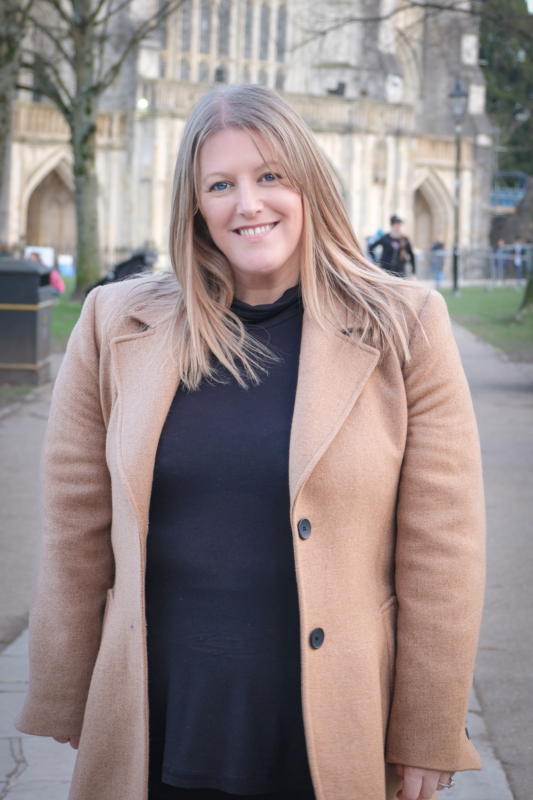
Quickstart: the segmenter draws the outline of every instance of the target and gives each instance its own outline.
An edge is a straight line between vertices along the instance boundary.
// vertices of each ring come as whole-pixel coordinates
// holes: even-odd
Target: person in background
[[[6,242],[0,242],[0,257],[13,257],[13,254],[9,246]]]
[[[407,237],[402,232],[403,220],[396,215],[393,215],[390,220],[391,226],[391,231],[372,243],[369,249],[370,256],[375,260],[375,251],[379,245],[382,247],[382,253],[379,265],[387,271],[402,277],[406,277],[406,264],[409,258],[412,266],[412,277],[416,277],[416,267],[414,255],[411,245]]]
[[[50,286],[51,284],[53,294],[57,297],[61,296],[65,291],[65,284],[59,272],[54,267],[50,274]]]
[[[520,237],[516,237],[512,253],[514,257],[515,277],[515,288],[519,289],[519,283],[523,276],[524,248],[524,240]]]
[[[429,263],[432,275],[435,281],[435,289],[440,289],[441,284],[444,279],[444,243],[437,241],[431,245]]]
[[[495,279],[498,281],[503,282],[505,278],[505,270],[507,258],[507,254],[505,249],[506,245],[504,239],[499,239],[495,251]]]
[[[65,284],[59,272],[53,267],[50,273],[50,285],[54,296],[58,297],[65,292]],[[29,254],[29,259],[35,262],[42,263],[41,255],[37,252],[33,252]]]

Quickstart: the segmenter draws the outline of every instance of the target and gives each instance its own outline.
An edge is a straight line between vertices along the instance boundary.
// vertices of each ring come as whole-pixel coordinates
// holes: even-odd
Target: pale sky
[[[529,11],[533,13],[533,0],[527,0],[528,4]]]

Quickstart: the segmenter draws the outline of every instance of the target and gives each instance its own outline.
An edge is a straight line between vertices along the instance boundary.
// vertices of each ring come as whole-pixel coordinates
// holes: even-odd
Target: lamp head
[[[451,102],[453,115],[458,122],[463,118],[466,111],[468,96],[468,92],[465,88],[461,79],[458,78],[454,87],[449,96]]]

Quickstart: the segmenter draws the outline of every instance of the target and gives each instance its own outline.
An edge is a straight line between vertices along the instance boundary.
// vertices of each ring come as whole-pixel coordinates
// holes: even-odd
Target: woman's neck
[[[266,276],[235,276],[235,297],[250,306],[271,304],[277,301],[286,291],[299,283],[300,274],[299,268],[286,273],[282,276],[264,277]]]

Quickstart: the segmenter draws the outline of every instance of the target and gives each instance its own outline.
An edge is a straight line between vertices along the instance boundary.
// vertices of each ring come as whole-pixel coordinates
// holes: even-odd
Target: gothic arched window
[[[191,0],[185,0],[182,7],[181,16],[181,49],[184,54],[190,51],[191,39],[191,19],[192,5]]]
[[[228,73],[226,65],[221,65],[216,68],[215,73],[215,82],[217,83],[228,84]]]
[[[209,65],[205,62],[201,62],[199,66],[199,83],[205,83],[209,82]]]
[[[281,5],[278,10],[277,29],[276,56],[277,62],[282,62],[285,60],[286,40],[286,28],[287,18],[286,5]]]
[[[210,53],[211,24],[211,0],[201,0],[200,13],[200,53]]]
[[[220,56],[229,56],[230,27],[231,17],[231,0],[221,0],[219,10],[219,26],[218,49]]]
[[[276,73],[276,77],[275,86],[277,90],[282,91],[284,88],[285,77],[284,73],[282,69],[278,69]]]
[[[190,77],[190,70],[189,63],[186,59],[182,59],[180,66],[180,79],[183,81],[188,81]]]
[[[259,72],[259,76],[258,83],[263,86],[267,86],[268,84],[268,80],[267,73],[265,69],[261,69]]]
[[[244,58],[251,59],[252,43],[253,10],[253,8],[251,0],[247,0],[245,7],[245,18],[244,41]]]
[[[267,3],[264,3],[261,8],[260,42],[259,55],[260,60],[264,61],[268,60],[269,43],[270,13],[270,8]]]

